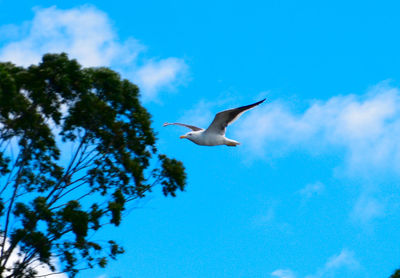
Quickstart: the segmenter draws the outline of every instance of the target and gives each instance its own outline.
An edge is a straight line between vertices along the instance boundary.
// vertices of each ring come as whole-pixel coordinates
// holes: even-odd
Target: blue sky
[[[152,114],[160,151],[184,162],[188,175],[188,189],[174,198],[164,198],[158,191],[134,206],[119,229],[106,229],[99,237],[111,234],[124,245],[127,252],[105,269],[84,271],[77,277],[247,277],[314,278],[334,277],[371,278],[388,277],[400,264],[400,234],[397,228],[400,216],[400,82],[400,43],[398,13],[400,5],[397,1],[276,1],[99,1],[93,2],[71,1],[54,5],[53,1],[0,1],[0,59],[23,65],[37,62],[42,53],[66,51],[86,66],[109,66],[140,86],[143,104]],[[165,121],[178,121],[206,127],[216,112],[257,101],[266,96],[267,102],[245,114],[228,129],[227,136],[242,143],[239,147],[201,147],[178,137],[187,131],[182,127],[161,127]]]

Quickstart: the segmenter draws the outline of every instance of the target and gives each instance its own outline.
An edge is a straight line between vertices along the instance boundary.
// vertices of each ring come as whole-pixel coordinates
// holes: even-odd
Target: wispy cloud
[[[248,112],[238,121],[228,129],[228,136],[242,143],[241,149],[246,155],[246,159],[264,159],[268,160],[282,156],[294,151],[302,151],[314,156],[320,156],[333,154],[341,158],[331,171],[334,176],[356,178],[360,192],[360,196],[356,202],[350,216],[355,222],[359,221],[364,224],[385,214],[385,205],[371,193],[369,187],[374,187],[379,194],[377,179],[388,174],[400,175],[400,118],[400,92],[398,88],[389,86],[387,82],[383,82],[370,89],[365,95],[341,95],[332,97],[327,100],[312,100],[307,108],[300,111],[286,102],[279,100],[267,103]],[[183,118],[188,122],[205,128],[208,124],[222,103],[214,103],[201,101],[194,108],[187,111]],[[309,184],[298,192],[305,200],[324,192],[326,186],[320,182]]]
[[[351,214],[351,218],[356,222],[360,222],[362,224],[368,224],[374,219],[378,217],[383,217],[385,214],[385,206],[383,202],[372,196],[367,194],[364,194],[359,197],[354,206]]]
[[[335,255],[328,259],[327,263],[325,265],[324,269],[328,271],[331,270],[340,268],[344,267],[350,269],[356,269],[359,267],[359,263],[355,257],[353,252],[346,249],[344,249],[337,255]]]
[[[307,275],[302,277],[309,278],[314,278],[337,277],[344,277],[342,276],[337,276],[338,273],[350,273],[360,268],[360,264],[356,258],[353,252],[346,249],[342,249],[340,253],[329,258],[324,265],[317,270],[314,274]],[[286,278],[295,278],[301,276],[296,276],[294,271],[290,269],[277,269],[271,273],[271,277]]]
[[[207,128],[208,126],[212,121],[215,115],[212,111],[215,109],[215,104],[213,103],[202,100],[188,110],[184,112],[182,116],[179,120],[180,121],[184,123],[191,124],[203,128]]]
[[[333,277],[336,272],[340,270],[353,271],[357,270],[361,265],[355,257],[354,252],[350,251],[344,248],[338,255],[335,255],[328,259],[328,260],[322,268],[318,270],[315,274],[306,276],[306,278],[314,278]]]
[[[277,100],[259,107],[251,111],[233,126],[234,138],[242,142],[242,146],[247,158],[260,159],[272,159],[296,151],[301,151],[314,156],[320,156],[333,154],[340,158],[332,171],[332,175],[348,178],[359,187],[360,194],[350,214],[350,218],[355,222],[366,224],[374,219],[385,215],[386,206],[377,196],[382,193],[384,189],[379,187],[382,178],[400,175],[400,123],[400,90],[383,82],[372,88],[364,95],[347,95],[335,96],[325,101],[317,100],[312,101],[306,109],[299,111],[287,103]],[[323,184],[308,184],[299,193],[306,198],[322,193],[324,188]]]
[[[138,42],[132,39],[122,42],[119,41],[113,29],[109,19],[105,13],[91,6],[84,6],[77,8],[66,10],[57,9],[55,6],[43,9],[35,9],[35,15],[32,21],[20,27],[28,29],[21,33],[21,37],[7,43],[0,51],[0,57],[2,61],[9,60],[19,65],[28,66],[39,62],[43,54],[49,52],[67,52],[70,56],[79,60],[82,65],[87,66],[109,66],[114,62],[123,58],[122,61],[128,63],[132,61],[143,48]],[[14,29],[19,27],[15,25]]]
[[[318,181],[317,182],[309,184],[308,184],[303,188],[298,193],[306,199],[308,199],[314,196],[321,194],[325,189],[325,185],[322,183]]]
[[[280,155],[295,150],[303,150],[313,154],[328,153],[333,150],[344,151],[344,169],[350,174],[366,174],[389,170],[400,174],[400,143],[398,139],[400,135],[400,94],[399,89],[388,86],[382,83],[370,90],[367,94],[360,96],[355,95],[335,96],[326,101],[313,101],[305,111],[297,112],[286,103],[278,101],[272,102],[250,112],[248,116],[238,123],[235,128],[235,137],[243,142],[247,152],[262,158],[267,155]]]
[[[294,278],[296,277],[294,273],[294,272],[289,269],[280,269],[273,271],[271,274],[272,277],[283,278]]]
[[[10,61],[16,64],[26,66],[38,63],[44,53],[49,53],[67,52],[71,58],[76,58],[84,66],[108,66],[117,69],[141,85],[143,95],[145,100],[153,100],[157,98],[160,90],[167,91],[173,90],[177,86],[183,83],[187,76],[188,67],[183,59],[168,57],[164,59],[152,59],[148,60],[140,59],[140,54],[145,51],[146,47],[133,37],[124,40],[120,40],[107,14],[89,5],[65,10],[59,9],[54,6],[49,8],[36,8],[34,17],[31,21],[22,23],[20,26],[8,25],[0,27],[0,33],[4,39],[0,51],[0,61]]]
[[[163,89],[172,90],[178,85],[187,80],[186,76],[188,71],[188,67],[183,59],[173,58],[168,58],[163,60],[157,61],[149,61],[134,73],[134,81],[138,83],[139,85],[146,93],[145,97],[148,98],[154,99],[159,91]]]
[[[289,234],[293,232],[293,227],[288,223],[283,221],[279,217],[279,204],[276,200],[272,200],[267,201],[263,201],[259,211],[251,218],[250,224],[254,227],[258,229],[267,230],[270,232],[274,231],[280,234],[284,233],[285,234]]]
[[[253,224],[257,226],[267,226],[272,225],[275,219],[276,209],[274,204],[269,204],[263,212],[257,215],[253,218]]]

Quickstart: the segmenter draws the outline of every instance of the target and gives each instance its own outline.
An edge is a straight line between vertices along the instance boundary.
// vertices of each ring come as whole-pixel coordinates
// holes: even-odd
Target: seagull
[[[163,126],[176,125],[183,126],[188,128],[192,130],[184,135],[180,136],[181,140],[185,138],[199,145],[206,146],[212,146],[223,145],[235,147],[241,143],[234,140],[229,139],[225,137],[226,127],[235,121],[246,111],[253,108],[258,105],[265,101],[265,99],[252,104],[222,111],[216,114],[213,121],[207,129],[200,128],[195,126],[181,123],[164,123]]]

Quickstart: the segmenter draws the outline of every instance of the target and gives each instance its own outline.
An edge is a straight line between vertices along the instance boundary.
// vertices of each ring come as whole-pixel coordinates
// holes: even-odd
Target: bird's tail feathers
[[[240,145],[240,143],[236,141],[232,140],[230,140],[230,141],[226,143],[226,145],[231,147],[235,147],[239,145]]]

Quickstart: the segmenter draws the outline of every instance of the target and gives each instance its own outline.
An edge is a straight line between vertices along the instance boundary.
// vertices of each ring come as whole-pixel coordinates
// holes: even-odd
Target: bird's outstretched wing
[[[170,125],[177,125],[186,127],[194,131],[204,130],[202,129],[204,128],[200,128],[195,126],[179,123],[164,123],[163,125],[164,127]]]
[[[225,135],[226,127],[230,124],[234,122],[236,120],[246,111],[260,104],[266,100],[264,99],[260,101],[252,104],[240,107],[227,110],[217,113],[213,121],[208,128],[207,128],[205,132],[208,133],[215,133],[221,135]]]

